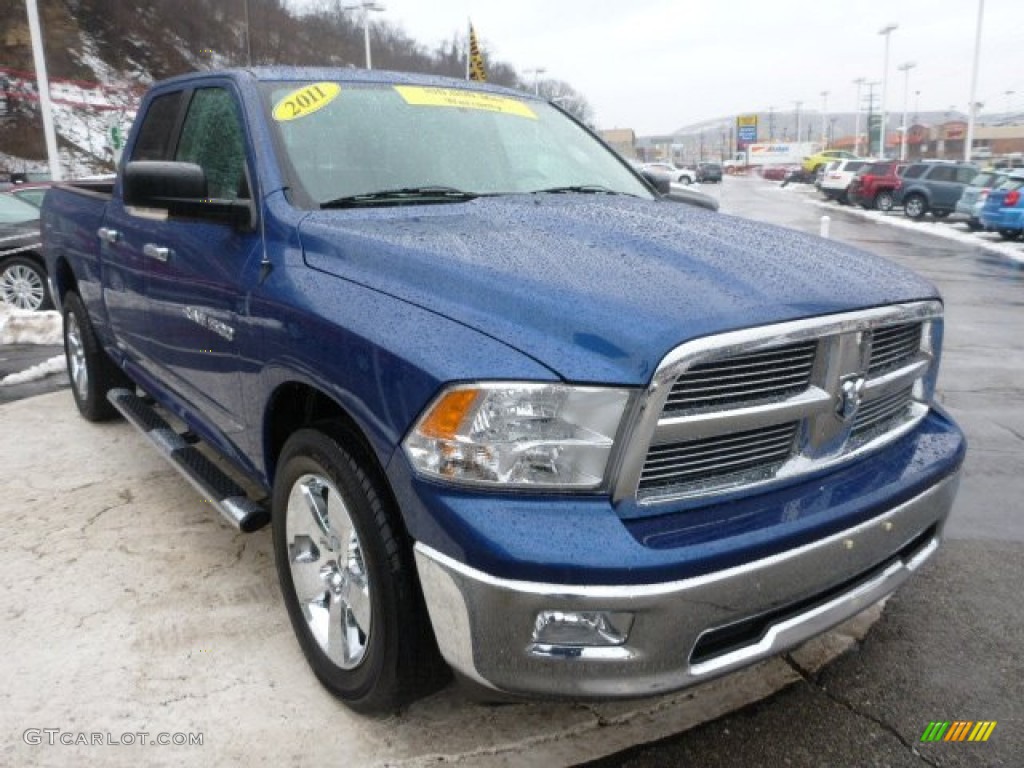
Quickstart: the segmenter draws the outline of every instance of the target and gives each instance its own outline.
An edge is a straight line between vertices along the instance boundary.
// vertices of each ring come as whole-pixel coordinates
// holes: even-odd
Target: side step
[[[142,432],[175,468],[209,501],[214,505],[231,525],[242,532],[252,532],[266,525],[271,518],[265,505],[249,498],[243,489],[183,436],[174,430],[144,399],[128,389],[118,388],[108,392],[107,397],[114,407],[134,426]]]

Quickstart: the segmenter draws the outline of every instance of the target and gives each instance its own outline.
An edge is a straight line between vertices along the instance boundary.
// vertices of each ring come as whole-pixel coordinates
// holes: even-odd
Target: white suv
[[[679,168],[669,163],[661,162],[651,162],[640,166],[641,171],[646,170],[654,173],[658,175],[667,175],[671,182],[688,185],[696,182],[696,171],[686,168]]]
[[[829,163],[824,170],[820,185],[821,191],[826,198],[845,204],[849,202],[847,194],[850,185],[857,171],[875,161],[871,159],[860,158],[836,160]]]

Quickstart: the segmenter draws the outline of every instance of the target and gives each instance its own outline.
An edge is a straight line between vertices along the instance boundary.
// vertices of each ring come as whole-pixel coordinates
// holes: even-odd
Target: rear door
[[[933,168],[928,177],[928,183],[931,196],[931,207],[941,209],[953,209],[962,191],[962,184],[958,183],[958,167],[950,165],[940,165]]]

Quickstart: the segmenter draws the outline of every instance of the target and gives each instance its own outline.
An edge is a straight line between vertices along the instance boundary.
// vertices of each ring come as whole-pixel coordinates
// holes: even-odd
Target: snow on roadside
[[[1004,240],[995,232],[973,232],[957,227],[961,222],[952,222],[936,220],[932,218],[916,221],[905,217],[901,211],[886,213],[875,210],[867,210],[853,206],[843,206],[824,200],[809,199],[806,201],[820,208],[836,210],[862,218],[876,221],[895,227],[929,234],[998,253],[1018,262],[1024,263],[1024,250],[1019,243]]]
[[[31,311],[0,305],[0,345],[17,344],[57,345],[63,343],[61,315],[55,311]],[[0,379],[0,387],[14,385],[42,379],[49,375],[66,371],[64,355],[57,355],[27,369],[10,374]]]
[[[973,232],[959,227],[964,222],[937,220],[931,217],[916,221],[905,217],[901,209],[888,213],[875,210],[868,210],[852,205],[842,206],[837,203],[813,197],[818,193],[807,185],[788,185],[784,188],[778,182],[767,188],[779,191],[802,193],[807,203],[828,210],[837,211],[899,228],[917,231],[998,253],[1020,263],[1024,263],[1024,249],[1019,242],[1004,241],[998,234],[991,232]]]
[[[10,374],[0,379],[0,387],[26,383],[44,378],[49,375],[63,372],[67,369],[64,355],[57,355],[22,371]]]
[[[54,345],[63,343],[61,315],[55,311],[31,311],[0,305],[0,344],[27,344]]]

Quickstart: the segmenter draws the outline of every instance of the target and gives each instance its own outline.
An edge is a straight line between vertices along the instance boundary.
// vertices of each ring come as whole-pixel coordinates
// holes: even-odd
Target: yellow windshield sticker
[[[272,113],[274,120],[279,121],[288,121],[304,117],[322,108],[339,96],[341,88],[337,83],[329,82],[318,82],[290,92],[277,102]]]
[[[410,86],[394,86],[396,90],[408,104],[416,106],[434,106],[481,110],[513,115],[533,119],[538,119],[532,109],[523,102],[512,98],[474,91],[434,87]]]

